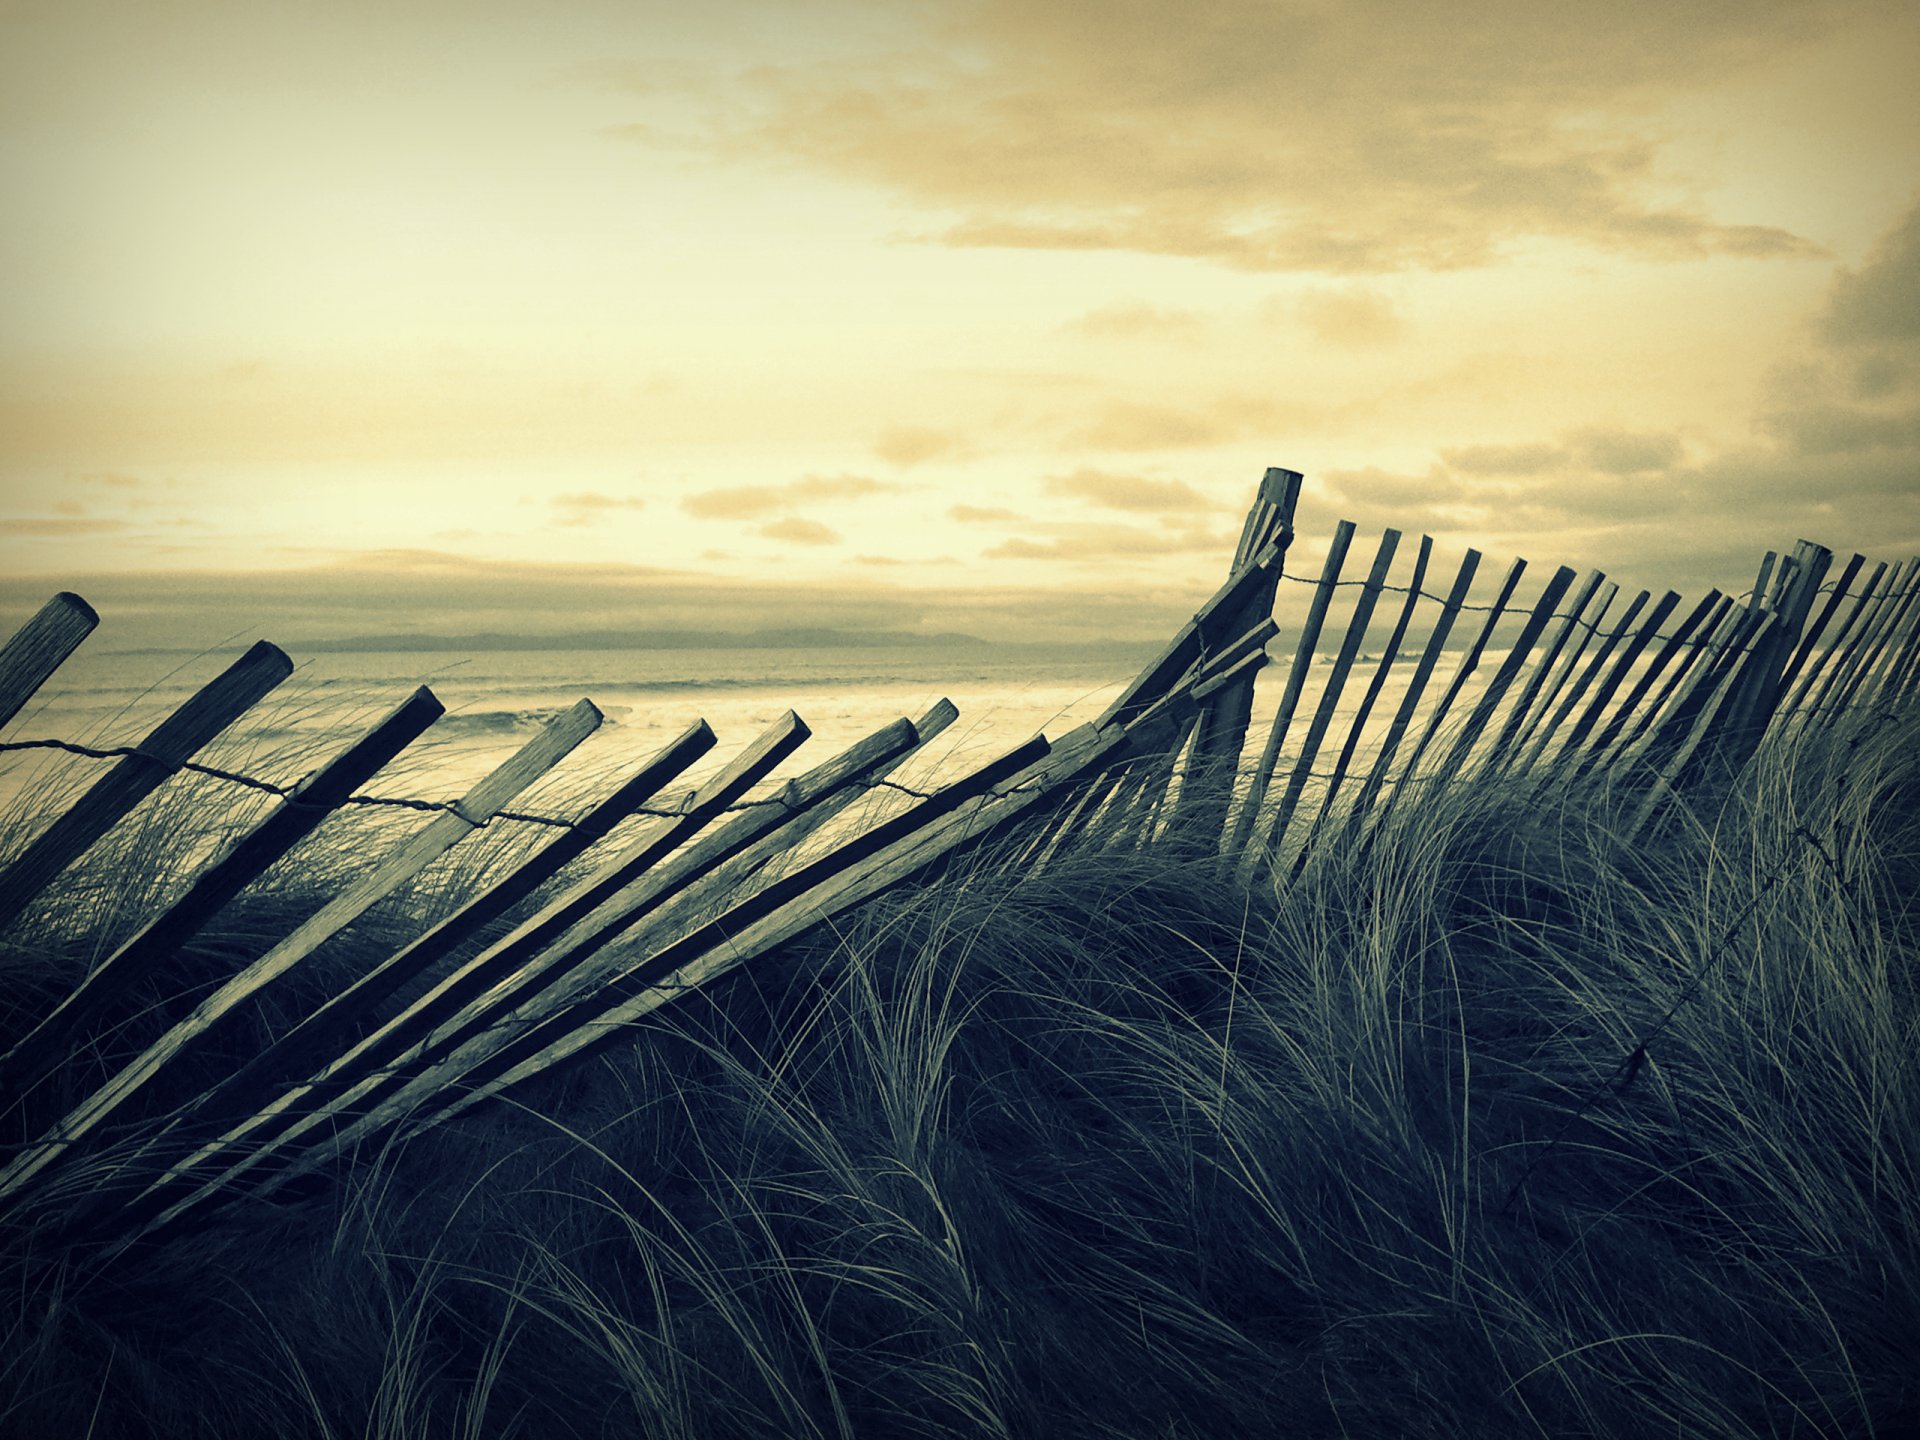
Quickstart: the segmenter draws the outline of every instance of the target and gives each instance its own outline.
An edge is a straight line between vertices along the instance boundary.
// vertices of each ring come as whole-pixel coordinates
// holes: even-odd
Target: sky
[[[1446,7],[1410,0],[784,0],[329,0],[0,0],[0,611],[14,619],[59,587],[192,638],[257,621],[279,639],[404,630],[823,624],[1032,637],[1157,633],[1222,580],[1242,515],[1267,465],[1307,474],[1294,569],[1309,569],[1337,517],[1664,588],[1744,587],[1763,552],[1801,538],[1896,559],[1920,547],[1920,8],[1855,0],[1486,0]]]

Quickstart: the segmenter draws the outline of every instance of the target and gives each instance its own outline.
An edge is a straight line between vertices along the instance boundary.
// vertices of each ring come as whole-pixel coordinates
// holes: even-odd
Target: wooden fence
[[[1067,847],[1185,845],[1282,886],[1332,834],[1360,842],[1421,789],[1528,772],[1572,784],[1602,768],[1635,778],[1639,823],[1740,769],[1771,725],[1819,725],[1864,704],[1906,705],[1920,680],[1920,560],[1871,566],[1806,543],[1764,561],[1749,595],[1627,596],[1601,574],[1558,569],[1533,589],[1519,560],[1487,584],[1472,550],[1448,577],[1432,574],[1433,543],[1388,530],[1349,575],[1354,524],[1337,525],[1315,578],[1285,573],[1302,476],[1275,468],[1263,480],[1223,586],[1099,717],[1054,740],[1035,735],[923,793],[888,777],[957,718],[950,703],[893,723],[769,791],[770,778],[810,733],[791,711],[690,793],[653,805],[717,740],[698,722],[453,911],[290,1024],[247,1047],[263,1000],[371,908],[495,818],[598,727],[601,713],[582,700],[455,801],[418,804],[428,816],[310,916],[187,1004],[132,1054],[112,1052],[129,1008],[223,909],[359,793],[443,713],[424,687],[292,788],[200,764],[194,757],[291,673],[277,647],[257,644],[137,743],[108,751],[37,739],[0,745],[78,750],[103,766],[96,781],[0,870],[0,926],[43,923],[64,875],[147,797],[185,771],[273,793],[273,805],[0,1055],[6,1150],[0,1153],[0,1211],[114,1247],[198,1221],[219,1204],[322,1174],[370,1141],[417,1132],[606,1048],[655,1007],[966,854],[1034,871]],[[59,594],[0,651],[0,723],[5,725],[97,625],[90,606]],[[1282,627],[1293,635],[1271,724],[1250,744],[1256,677]],[[58,1082],[79,1055],[106,1056],[105,1078],[74,1103]]]

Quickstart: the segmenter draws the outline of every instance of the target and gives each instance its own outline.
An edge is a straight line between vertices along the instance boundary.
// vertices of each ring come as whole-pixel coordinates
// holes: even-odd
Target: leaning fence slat
[[[1621,626],[1626,643],[1563,742],[1561,754],[1570,759],[1578,754],[1587,738],[1607,713],[1607,706],[1648,646],[1657,635],[1660,627],[1680,602],[1678,592],[1666,591],[1638,629],[1629,631],[1630,620]]]
[[[0,727],[9,722],[98,624],[98,615],[84,599],[67,591],[56,594],[0,649]]]
[[[1514,680],[1524,667],[1531,651],[1575,576],[1574,570],[1563,566],[1549,579],[1508,654],[1463,724],[1440,768],[1443,774],[1456,775]]]
[[[1537,766],[1543,753],[1557,736],[1595,670],[1593,661],[1582,667],[1588,648],[1603,636],[1606,617],[1619,593],[1618,583],[1607,580],[1578,627],[1578,635],[1548,687],[1539,695],[1506,768],[1524,773]]]
[[[1721,692],[1728,677],[1735,671],[1748,643],[1771,613],[1728,603],[1717,628],[1704,647],[1702,663],[1697,663],[1635,756],[1636,764],[1659,770],[1668,770],[1675,754],[1690,746],[1702,715]]]
[[[1649,698],[1660,678],[1674,659],[1684,653],[1692,636],[1714,612],[1721,598],[1721,592],[1716,589],[1710,591],[1676,627],[1637,678],[1634,685],[1591,745],[1575,778],[1588,774],[1609,752],[1618,738],[1650,708],[1656,709],[1666,693],[1665,688],[1650,703]]]
[[[1418,777],[1421,762],[1446,723],[1459,696],[1474,673],[1512,598],[1527,565],[1525,558],[1515,558],[1505,575],[1480,630],[1462,658],[1440,700],[1434,708],[1401,773],[1399,782],[1382,803],[1373,823],[1375,832],[1384,825],[1400,797]]]
[[[1915,610],[1920,607],[1920,556],[1908,561],[1906,580],[1883,624],[1844,685],[1844,695],[1836,702],[1843,707],[1862,707],[1874,701],[1890,654],[1897,653]]]
[[[116,1213],[121,1226],[143,1226],[165,1213],[173,1220],[190,1207],[185,1191],[197,1189],[193,1205],[217,1193],[219,1186],[329,1118],[343,1097],[362,1110],[424,1067],[397,1063],[406,1057],[417,1062],[423,1054],[417,1043],[493,986],[499,975],[470,965],[454,984],[449,976],[402,1015],[368,1036],[306,1083],[295,1086],[171,1168],[134,1202],[120,1205]],[[914,745],[867,768],[858,783],[845,785],[791,814],[783,824],[727,861],[710,876],[711,883],[731,887],[768,868],[862,793],[862,786],[880,784],[886,774],[949,727],[959,714],[950,701],[941,699],[912,723]]]
[[[1695,638],[1679,644],[1677,661],[1655,694],[1639,708],[1639,713],[1626,716],[1628,724],[1612,747],[1611,764],[1624,764],[1640,741],[1665,719],[1684,693],[1686,684],[1696,665],[1710,664],[1725,636],[1728,618],[1734,611],[1735,598],[1713,590],[1701,604],[1706,613]]]
[[[633,881],[499,986],[430,1036],[428,1054],[451,1051],[471,1036],[501,1023],[517,1028],[564,1007],[601,981],[609,948],[618,940],[622,949],[647,942],[653,928],[645,923],[670,902],[698,903],[705,889],[697,890],[721,865],[778,831],[788,820],[838,796],[848,799],[860,792],[860,782],[874,769],[898,759],[918,744],[911,722],[903,718],[886,725],[832,759],[790,782],[772,799],[736,815]]]
[[[1320,633],[1355,529],[1354,522],[1343,520],[1338,523],[1312,597],[1288,673],[1283,695],[1245,798],[1241,802],[1228,838],[1227,851],[1237,854],[1252,833],[1315,656]]]
[[[1812,702],[1812,709],[1836,714],[1848,709],[1861,677],[1870,669],[1898,615],[1920,589],[1915,580],[1920,574],[1920,556],[1896,566],[1876,602],[1872,614],[1856,632],[1850,653],[1843,664],[1829,675]]]
[[[991,803],[990,790],[1004,780],[1014,787],[1031,771],[1044,776],[1050,746],[1037,736],[994,759],[910,809],[857,836],[850,844],[760,890],[659,952],[669,957],[735,945],[743,926],[770,913],[799,914],[804,920],[792,933],[822,922],[845,908],[823,909],[818,902],[823,891],[842,892],[848,875],[865,876],[929,829],[950,841],[964,835],[979,806]],[[516,1080],[525,1066],[543,1069],[555,1061],[542,1059],[542,1051],[601,1021],[639,986],[631,969],[606,981],[588,1002],[563,1015],[550,1015],[529,1029],[488,1029],[471,1038],[430,1076],[417,1079],[363,1114],[327,1117],[332,1129],[285,1176],[299,1174],[388,1125],[403,1120],[416,1126],[435,1123],[501,1087],[503,1075]],[[1104,740],[1095,726],[1074,732],[1069,753],[1119,747],[1124,735]],[[631,963],[650,976],[657,957],[636,956]],[[1018,798],[1037,803],[1044,792],[1037,787]],[[888,877],[893,884],[915,872],[905,871]]]
[[[1852,595],[1852,600],[1830,644],[1809,659],[1795,689],[1786,702],[1786,708],[1797,714],[1816,715],[1818,693],[1823,693],[1852,650],[1855,636],[1889,572],[1888,562],[1878,562],[1867,579]],[[1836,603],[1841,597],[1838,590],[1834,598]]]
[[[1810,658],[1814,654],[1827,627],[1845,599],[1852,583],[1865,563],[1865,556],[1856,553],[1850,556],[1837,580],[1831,586],[1827,600],[1817,616],[1801,636],[1781,680],[1782,695],[1792,691]],[[1791,701],[1783,703],[1783,709],[1791,710]]]
[[[600,725],[601,713],[584,700],[549,723],[519,751],[373,869],[210,996],[79,1105],[61,1123],[56,1136],[23,1152],[0,1175],[0,1196],[20,1188],[152,1082],[155,1076],[190,1050],[204,1046],[242,1006],[313,953],[326,940],[481,825],[524,788],[557,763]]]
[[[1616,582],[1608,581],[1601,592],[1589,624],[1582,627],[1581,637],[1571,652],[1560,679],[1529,732],[1531,738],[1514,768],[1527,772],[1539,766],[1547,750],[1557,742],[1564,745],[1567,725],[1587,690],[1603,668],[1609,648],[1630,625],[1649,596],[1641,591],[1612,628],[1605,628],[1606,617],[1619,591]]]
[[[822,877],[796,874],[792,890],[764,892],[620,974],[597,999],[601,1014],[567,1018],[551,1037],[532,1034],[516,1037],[514,1052],[490,1056],[484,1071],[468,1072],[468,1084],[445,1111],[427,1118],[433,1124],[528,1078],[595,1053],[652,1010],[947,859],[969,843],[980,844],[997,829],[986,817],[997,804],[1003,814],[1048,801],[1047,787],[1030,788],[1017,772],[1002,795],[983,799],[980,812],[952,807],[929,825],[903,815],[899,835],[851,868],[823,863]],[[1084,727],[1064,738],[1033,771],[1055,770],[1054,779],[1069,788],[1076,776],[1111,764],[1114,741],[1093,727]],[[1164,742],[1168,726],[1180,724],[1180,708],[1171,707],[1119,742],[1151,748]]]
[[[1399,746],[1418,711],[1425,689],[1468,594],[1482,556],[1477,550],[1467,550],[1397,710],[1351,811],[1351,819],[1356,824],[1365,816],[1385,782]]]
[[[1313,842],[1313,835],[1323,827],[1332,813],[1337,794],[1362,741],[1365,727],[1396,661],[1414,612],[1423,596],[1423,586],[1432,551],[1432,537],[1422,534],[1413,571],[1406,587],[1407,596],[1362,699],[1348,727],[1344,743],[1328,780],[1324,799],[1301,853],[1302,860]]]
[[[315,829],[335,809],[433,723],[445,707],[423,686],[346,750],[289,792],[279,806],[196,877],[184,894],[98,966],[0,1062],[0,1091],[20,1096],[87,1033],[96,1030],[131,988],[177,951],[249,883]]]
[[[96,781],[79,800],[31,842],[0,877],[0,927],[17,917],[48,884],[196,753],[290,674],[293,664],[281,650],[263,640],[157,726],[137,747]]]
[[[717,774],[685,798],[681,813],[651,821],[625,850],[448,975],[399,1016],[378,1027],[348,1053],[361,1064],[391,1063],[392,1057],[413,1045],[425,1044],[435,1027],[459,1023],[459,1017],[474,1007],[487,1007],[494,992],[534,983],[537,958],[547,951],[550,960],[591,933],[596,912],[694,837],[804,742],[810,731],[790,710]]]
[[[1590,622],[1583,617],[1587,606],[1607,577],[1597,569],[1589,571],[1567,608],[1565,616],[1531,674],[1525,687],[1509,710],[1508,717],[1486,752],[1485,765],[1489,773],[1506,769],[1526,739],[1539,724],[1562,684],[1578,663],[1578,647],[1563,666],[1555,667],[1576,626],[1582,630],[1581,647],[1592,630],[1598,626],[1613,592],[1610,586],[1608,596]],[[1541,694],[1551,678],[1552,687]]]
[[[1383,532],[1369,576],[1363,584],[1339,651],[1327,676],[1312,720],[1288,779],[1279,806],[1266,831],[1265,847],[1269,854],[1277,854],[1303,791],[1312,775],[1312,767],[1371,620],[1375,605],[1388,574],[1401,533],[1389,528]]]
[[[1271,569],[1278,565],[1286,547],[1280,540],[1271,541],[1213,595],[1160,653],[1094,723],[1101,728],[1127,724],[1170,692],[1213,644],[1238,632],[1234,627],[1251,597],[1272,584]]]
[[[486,885],[466,904],[363,973],[267,1047],[227,1081],[195,1102],[195,1126],[225,1122],[239,1107],[258,1103],[272,1086],[301,1078],[375,1027],[382,1018],[382,1007],[394,992],[508,910],[609,833],[715,745],[715,736],[705,721],[696,721],[610,794],[504,876]]]
[[[1763,651],[1753,656],[1743,669],[1739,687],[1719,711],[1712,748],[1716,762],[1726,774],[1743,766],[1759,744],[1777,709],[1781,693],[1781,678],[1804,626],[1816,589],[1832,560],[1831,552],[1802,539],[1790,556],[1780,562],[1768,606],[1777,617]]]

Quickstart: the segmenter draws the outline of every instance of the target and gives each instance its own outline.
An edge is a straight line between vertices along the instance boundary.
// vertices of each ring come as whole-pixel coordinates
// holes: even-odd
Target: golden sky
[[[445,625],[445,612],[572,615],[617,591],[683,597],[668,623],[813,619],[950,628],[1008,625],[1035,596],[1066,592],[1083,621],[1146,627],[1218,581],[1252,487],[1270,463],[1308,473],[1303,536],[1341,515],[1656,585],[1746,584],[1760,552],[1804,537],[1884,556],[1920,551],[1920,16],[1911,3],[1220,0],[786,0],[367,0],[0,0],[0,606],[22,612],[58,585],[141,605],[189,595],[279,595],[291,624],[334,605],[308,633]]]

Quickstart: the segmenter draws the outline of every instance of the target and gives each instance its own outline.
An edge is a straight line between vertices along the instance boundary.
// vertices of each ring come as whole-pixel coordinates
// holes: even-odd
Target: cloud
[[[1485,444],[1442,450],[1441,457],[1448,466],[1472,474],[1491,476],[1518,475],[1535,475],[1566,464],[1570,457],[1562,445],[1547,443],[1528,443],[1513,445]]]
[[[1049,477],[1044,482],[1047,493],[1077,498],[1109,509],[1157,513],[1214,509],[1213,502],[1186,482],[1177,480],[1156,480],[1141,476],[1119,474],[1083,467],[1069,474]]]
[[[70,474],[66,477],[73,483],[85,485],[106,487],[125,490],[143,488],[146,482],[135,476],[121,472],[102,471]]]
[[[576,492],[552,497],[551,504],[556,513],[554,523],[561,526],[585,526],[613,511],[642,509],[646,503],[643,498],[632,496],[613,496],[597,492]]]
[[[964,523],[1016,522],[1024,518],[1015,512],[1004,507],[981,507],[962,503],[951,506],[946,513],[949,519]]]
[[[910,467],[935,458],[961,458],[971,453],[971,449],[957,432],[925,427],[904,426],[887,429],[874,444],[874,454],[889,462],[904,467]]]
[[[1062,328],[1070,334],[1098,340],[1152,339],[1185,341],[1197,338],[1204,329],[1204,322],[1197,312],[1138,303],[1109,306],[1090,311],[1066,323]]]
[[[1093,560],[1203,552],[1231,555],[1234,536],[1202,529],[1146,530],[1128,526],[1092,524],[1046,526],[1047,539],[1011,538],[982,552],[984,558],[1059,561]]]
[[[1667,197],[1697,177],[1674,174],[1660,147],[1656,102],[1753,68],[1835,30],[1847,7],[1810,0],[1759,0],[1743,6],[1674,5],[1654,0],[1595,6],[1488,0],[1470,15],[1412,0],[1348,6],[1221,0],[1199,12],[1158,3],[1083,4],[1081,0],[935,0],[926,47],[842,62],[812,61],[757,70],[758,112],[716,111],[714,141],[723,152],[759,159],[769,155],[887,189],[942,217],[926,238],[953,245],[1140,252],[1197,258],[1242,269],[1364,272],[1482,265],[1525,238],[1550,237],[1643,257],[1802,256],[1818,252],[1806,240],[1746,216],[1718,217]]]
[[[1271,432],[1280,415],[1271,401],[1249,396],[1227,396],[1199,406],[1181,406],[1113,400],[1100,407],[1090,419],[1071,429],[1066,438],[1072,448],[1131,452],[1206,447]]]
[[[1683,448],[1678,436],[1668,433],[1641,433],[1603,429],[1587,429],[1576,432],[1569,438],[1573,452],[1589,468],[1611,475],[1635,475],[1668,469],[1681,459]]]
[[[1825,339],[1841,345],[1920,341],[1920,204],[1913,206],[1891,233],[1884,237],[1860,271],[1843,271],[1834,285],[1818,326]]]
[[[757,533],[768,539],[798,545],[817,546],[841,543],[842,536],[825,524],[799,517],[788,517],[759,527]]]
[[[1351,287],[1342,289],[1314,289],[1294,299],[1285,306],[1318,339],[1330,345],[1351,349],[1378,348],[1394,342],[1404,333],[1405,325],[1389,298],[1375,291]]]
[[[703,518],[757,518],[769,511],[801,503],[855,499],[875,494],[899,492],[904,486],[852,474],[833,476],[809,475],[785,485],[724,487],[697,493],[681,500],[682,508],[690,514]]]
[[[0,534],[45,537],[54,537],[117,533],[131,529],[129,522],[117,519],[64,515],[52,517],[34,517],[0,518]]]

